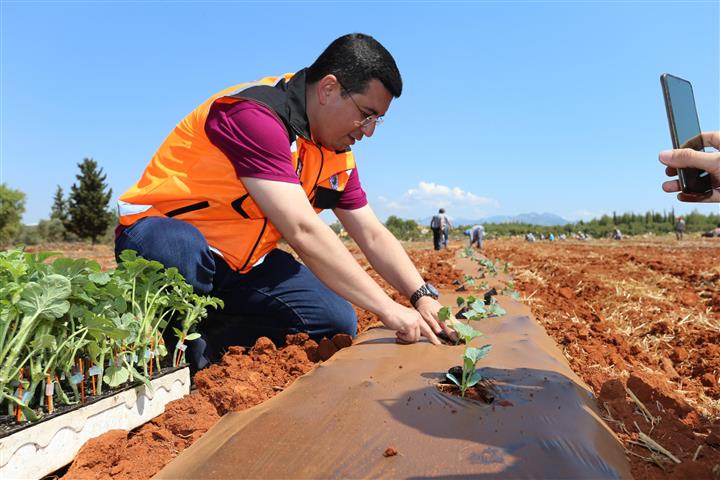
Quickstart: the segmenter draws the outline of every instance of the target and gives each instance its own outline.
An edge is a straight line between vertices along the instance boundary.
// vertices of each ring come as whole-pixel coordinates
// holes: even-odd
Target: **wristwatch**
[[[417,302],[420,298],[425,296],[429,296],[435,299],[439,299],[439,292],[431,283],[427,282],[413,293],[410,298],[410,303],[415,307]]]

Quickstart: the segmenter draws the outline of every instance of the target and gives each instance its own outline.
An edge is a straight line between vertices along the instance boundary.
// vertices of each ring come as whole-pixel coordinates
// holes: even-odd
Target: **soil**
[[[486,256],[511,261],[510,271],[525,303],[530,306],[534,316],[561,347],[572,368],[594,390],[605,419],[625,445],[635,479],[698,478],[720,478],[720,387],[717,380],[720,373],[720,241],[711,239],[678,242],[665,239],[650,240],[573,242],[527,242],[520,240],[487,241]],[[667,457],[643,447],[640,431],[669,451],[682,463],[676,464]]]
[[[486,241],[485,255],[511,262],[510,270],[516,287],[536,318],[559,344],[574,371],[594,390],[605,419],[626,447],[635,479],[676,478],[720,478],[720,260],[720,240],[708,239],[677,242],[666,239],[607,241],[526,242],[512,239]],[[171,403],[164,414],[132,432],[112,431],[87,443],[64,478],[149,478],[209,429],[224,413],[252,407],[277,394],[341,345],[346,347],[347,339],[326,340],[319,345],[301,335],[290,338],[287,346],[279,349],[266,339],[260,339],[252,349],[232,348],[221,362],[195,375],[196,389],[189,396]],[[424,277],[441,289],[456,289],[463,274],[453,268],[454,249],[435,252],[428,242],[405,245]],[[640,431],[669,451],[682,463],[676,464],[667,457],[643,447]],[[377,317],[357,308],[360,332],[377,324]],[[354,247],[350,247],[371,276],[379,278]],[[383,282],[379,282],[393,298],[408,303]]]

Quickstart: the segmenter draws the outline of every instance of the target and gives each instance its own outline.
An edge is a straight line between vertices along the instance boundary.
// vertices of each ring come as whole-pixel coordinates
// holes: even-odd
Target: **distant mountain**
[[[549,226],[555,226],[564,225],[569,223],[573,223],[555,214],[549,213],[523,213],[515,216],[499,215],[479,219],[459,218],[451,218],[454,225],[466,225],[496,223],[525,223],[534,225]],[[418,220],[419,224],[428,225],[431,217]]]

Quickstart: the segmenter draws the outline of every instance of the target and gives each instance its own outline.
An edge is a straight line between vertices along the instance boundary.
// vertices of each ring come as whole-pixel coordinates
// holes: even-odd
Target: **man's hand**
[[[666,175],[676,177],[678,168],[695,168],[707,171],[711,177],[712,192],[707,195],[694,195],[681,192],[680,185],[678,180],[665,181],[662,185],[663,190],[667,192],[679,192],[678,200],[688,202],[720,202],[720,152],[702,152],[689,148],[662,151],[659,156],[660,162],[666,165]],[[702,132],[701,137],[704,145],[720,149],[720,132]]]
[[[453,341],[457,340],[457,333],[444,322],[441,322],[438,315],[439,311],[443,306],[435,299],[429,296],[423,296],[416,303],[416,309],[423,319],[430,327],[435,334],[439,334],[443,330]]]
[[[437,345],[441,343],[430,326],[423,318],[418,311],[393,302],[391,309],[387,312],[378,316],[385,326],[396,331],[396,337],[400,343],[413,343],[419,341],[421,337],[425,337],[433,344]],[[435,321],[435,325],[439,327]]]

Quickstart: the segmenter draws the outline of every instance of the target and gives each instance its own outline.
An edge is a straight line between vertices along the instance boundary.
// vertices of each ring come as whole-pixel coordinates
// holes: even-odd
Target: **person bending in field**
[[[373,313],[405,343],[416,342],[423,336],[435,345],[444,326],[438,320],[437,290],[422,278],[399,243],[379,221],[368,204],[351,146],[366,137],[371,137],[382,122],[393,100],[402,94],[402,79],[392,55],[371,35],[347,34],[333,41],[311,66],[297,72],[232,86],[210,97],[180,122],[160,146],[137,183],[120,197],[116,255],[125,249],[137,250],[141,256],[178,268],[197,293],[217,296],[225,302],[224,312],[212,313],[200,326],[201,339],[189,343],[187,356],[194,371],[218,360],[228,344],[251,345],[263,335],[282,345],[286,334],[306,332],[316,339],[340,333],[356,335],[357,319],[350,302]],[[331,208],[376,271],[412,303],[410,309],[392,300],[364,271],[330,228],[316,214]],[[283,237],[302,260],[302,264],[276,246]],[[215,334],[214,329],[231,324],[232,328]]]
[[[470,247],[477,246],[478,250],[482,250],[483,246],[484,236],[484,227],[481,225],[475,225],[469,230],[470,242]]]

